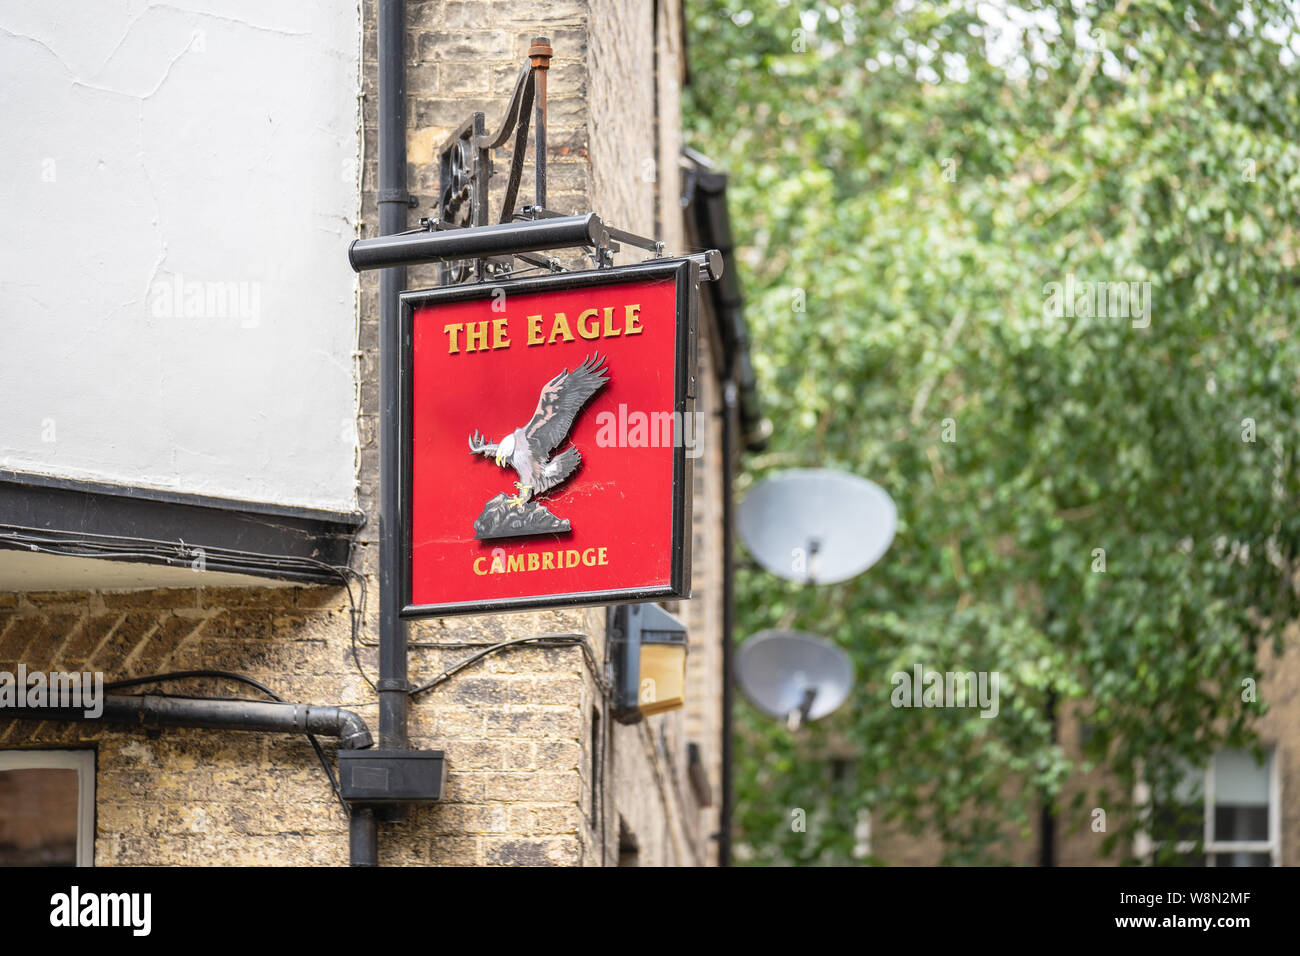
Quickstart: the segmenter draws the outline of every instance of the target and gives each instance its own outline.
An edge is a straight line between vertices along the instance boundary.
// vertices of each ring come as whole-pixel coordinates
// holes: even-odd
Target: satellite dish
[[[742,690],[758,709],[771,716],[786,720],[792,731],[806,720],[816,720],[829,714],[844,702],[854,681],[854,671],[851,659],[836,645],[823,637],[798,631],[766,630],[755,635],[741,645],[736,662],[737,673]]]
[[[789,470],[769,477],[752,489],[738,508],[738,531],[748,550],[765,569],[781,577],[804,583],[831,583],[847,580],[870,568],[887,552],[896,531],[896,509],[890,496],[872,481],[828,469]]]

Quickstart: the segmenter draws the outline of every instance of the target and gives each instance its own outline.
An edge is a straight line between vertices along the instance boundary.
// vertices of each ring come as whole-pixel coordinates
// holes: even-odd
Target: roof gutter
[[[750,337],[743,310],[744,300],[741,290],[726,194],[728,179],[726,174],[712,169],[708,159],[687,148],[683,153],[686,182],[683,204],[687,207],[687,217],[696,247],[717,249],[721,253],[725,266],[719,279],[708,284],[707,288],[725,358],[722,376],[736,384],[742,450],[759,451],[764,449],[772,432],[772,423],[764,416],[758,394],[757,378],[752,365]]]

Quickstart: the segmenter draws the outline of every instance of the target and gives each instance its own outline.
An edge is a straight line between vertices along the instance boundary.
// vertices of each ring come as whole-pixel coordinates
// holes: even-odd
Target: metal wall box
[[[339,781],[343,799],[350,803],[382,804],[435,802],[441,799],[446,779],[446,764],[444,751],[392,750],[369,749],[352,751],[339,751],[338,756]]]

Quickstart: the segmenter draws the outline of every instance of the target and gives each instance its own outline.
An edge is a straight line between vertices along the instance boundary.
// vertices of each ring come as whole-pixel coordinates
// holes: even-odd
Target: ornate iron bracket
[[[506,144],[513,134],[514,144],[498,224],[565,218],[559,213],[547,209],[547,78],[553,51],[547,37],[534,37],[519,73],[500,128],[493,134],[488,132],[485,113],[477,110],[445,143],[440,152],[440,192],[437,218],[422,218],[418,232],[436,232],[489,226],[489,185],[492,174],[492,152]],[[555,258],[522,251],[503,251],[502,255],[451,261],[441,259],[441,283],[445,285],[508,276],[513,270],[516,259],[530,267],[556,272],[565,271]],[[587,248],[595,269],[611,267],[624,243],[663,257],[664,243],[611,227],[602,229]],[[535,161],[535,201],[515,212],[525,159],[530,122],[534,131]],[[720,270],[720,262],[706,254],[710,266],[701,268],[705,274]]]
[[[536,101],[535,135],[536,205],[544,207],[546,196],[546,80],[553,51],[547,37],[533,38],[526,63],[521,68],[500,129],[493,135],[487,134],[485,113],[476,110],[443,147],[440,156],[440,196],[439,221],[457,227],[488,225],[488,186],[492,172],[492,151],[504,145],[514,132],[515,142],[499,223],[512,222],[525,159],[531,112]],[[471,268],[469,261],[443,265],[443,284],[464,282],[474,272],[479,279],[484,278],[484,264],[480,261]]]

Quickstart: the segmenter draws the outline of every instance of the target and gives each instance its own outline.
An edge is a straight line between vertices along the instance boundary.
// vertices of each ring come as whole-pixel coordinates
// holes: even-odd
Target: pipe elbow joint
[[[339,709],[340,723],[338,734],[341,745],[346,749],[354,750],[367,749],[373,747],[373,738],[363,719],[358,715],[350,711]]]

